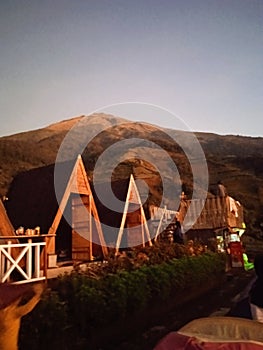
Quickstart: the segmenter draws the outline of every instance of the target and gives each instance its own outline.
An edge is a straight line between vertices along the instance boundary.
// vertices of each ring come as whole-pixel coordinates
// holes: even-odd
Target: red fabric
[[[190,337],[180,334],[176,332],[171,332],[162,339],[153,350],[263,350],[263,345],[252,343],[242,341],[238,342],[209,342],[211,341],[204,342],[199,340],[194,337]]]

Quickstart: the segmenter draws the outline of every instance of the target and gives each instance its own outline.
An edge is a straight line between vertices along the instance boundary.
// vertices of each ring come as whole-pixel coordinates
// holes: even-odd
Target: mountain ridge
[[[186,144],[191,133],[185,131],[168,129],[146,123],[136,122],[110,115],[96,114],[88,117],[80,116],[51,124],[44,128],[3,137],[0,138],[0,192],[2,196],[6,195],[13,179],[20,173],[31,169],[49,165],[55,163],[58,151],[62,142],[68,134],[69,130],[73,130],[74,137],[70,138],[66,157],[74,157],[76,139],[86,132],[93,135],[88,149],[84,149],[83,156],[87,169],[91,169],[90,176],[98,158],[110,145],[135,137],[144,141],[136,152],[127,151],[127,159],[117,166],[114,173],[116,177],[127,176],[129,171],[134,171],[137,177],[144,176],[153,188],[153,193],[157,194],[161,191],[160,178],[156,175],[154,167],[159,166],[164,170],[168,163],[163,159],[161,150],[165,151],[175,162],[183,181],[191,193],[191,186],[189,176],[189,162],[179,144]],[[209,189],[213,194],[213,188],[219,179],[226,184],[229,194],[241,202],[245,207],[246,220],[251,230],[260,233],[263,220],[263,205],[262,201],[263,189],[263,158],[262,154],[263,144],[263,138],[259,137],[232,135],[220,135],[212,133],[195,132],[196,137],[201,145],[207,161],[209,176]],[[152,153],[154,146],[157,159],[152,158],[153,165],[149,166],[149,162],[140,163],[138,159],[144,155]],[[165,170],[165,175],[170,182],[175,181],[180,188],[180,181],[173,178],[173,174]],[[122,143],[114,148],[115,155],[120,155],[122,151]],[[107,171],[108,159],[103,164],[105,175],[110,175]],[[173,142],[173,138],[179,140],[177,145]],[[201,180],[203,174],[199,174]],[[151,185],[151,175],[153,180]],[[80,127],[76,127],[79,123]]]

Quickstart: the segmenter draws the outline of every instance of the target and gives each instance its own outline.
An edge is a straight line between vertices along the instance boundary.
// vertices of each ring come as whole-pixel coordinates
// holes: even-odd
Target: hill
[[[132,172],[136,179],[142,179],[147,183],[150,189],[150,201],[159,203],[166,188],[164,195],[166,203],[170,205],[179,198],[182,188],[191,197],[193,193],[193,176],[192,169],[194,168],[197,179],[195,196],[201,195],[203,191],[205,176],[202,157],[196,153],[196,146],[192,141],[190,133],[176,130],[165,129],[149,124],[129,121],[109,115],[96,114],[88,117],[82,116],[57,123],[41,129],[0,138],[0,195],[6,195],[14,177],[19,174],[26,171],[55,163],[57,156],[62,160],[75,159],[78,153],[82,153],[89,176],[92,177],[95,165],[100,182],[110,178],[117,179],[125,178]],[[208,133],[195,133],[197,138],[202,146],[208,166],[209,178],[209,190],[212,194],[217,180],[222,180],[226,186],[229,194],[241,202],[245,208],[245,215],[249,233],[260,236],[263,229],[263,158],[262,154],[263,144],[263,138],[256,138],[230,135],[224,136]]]

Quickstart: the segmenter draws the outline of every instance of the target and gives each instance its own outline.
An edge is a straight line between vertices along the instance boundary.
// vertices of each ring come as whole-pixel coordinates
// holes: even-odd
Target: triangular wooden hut
[[[127,239],[128,247],[132,247],[136,246],[141,245],[145,246],[145,241],[152,245],[151,239],[147,222],[144,210],[138,189],[135,182],[132,174],[131,173],[127,194],[123,214],[119,231],[116,244],[116,253],[118,253],[119,249],[125,226],[125,222],[128,230],[127,235]],[[135,211],[129,212],[129,207],[136,206]]]
[[[107,245],[113,249],[115,249],[117,254],[120,248],[126,248],[144,245],[148,242],[149,246],[152,244],[147,222],[148,217],[145,212],[137,186],[132,174],[129,178],[115,181],[92,184],[94,198],[102,226]]]
[[[0,240],[0,244],[5,244],[9,241],[8,237],[16,237],[14,228],[8,216],[2,200],[0,198],[0,234],[1,238]],[[17,248],[13,248],[13,257],[16,258],[19,254],[21,249]],[[19,243],[19,242],[16,238],[12,238],[12,243],[17,244],[15,243]],[[22,260],[21,259],[20,264],[22,266],[24,265],[24,261]]]
[[[108,252],[102,231],[101,226],[93,196],[89,183],[86,172],[81,156],[79,155],[73,169],[68,182],[57,212],[52,224],[47,234],[56,234],[58,227],[67,204],[71,195],[72,205],[72,260],[78,260],[93,259],[94,241],[94,235],[96,235],[96,241],[100,243],[95,246],[97,251],[100,244],[103,257],[107,257]],[[47,248],[48,253],[55,252],[55,238],[49,241],[49,245]]]
[[[103,239],[95,205],[87,176],[81,157],[75,162],[70,161],[56,164],[56,170],[59,175],[59,189],[55,189],[54,183],[55,175],[55,165],[51,165],[35,169],[22,173],[15,177],[11,185],[7,195],[9,199],[5,204],[10,220],[15,228],[22,226],[26,229],[40,226],[40,234],[55,233],[56,237],[47,237],[47,248],[49,254],[57,254],[59,260],[68,260],[72,259],[81,260],[88,260],[95,255],[99,257],[104,257],[107,252]],[[75,203],[83,201],[90,201],[90,207],[85,207],[84,214],[86,218],[91,214],[93,226],[86,226],[87,232],[84,234],[85,227],[79,228],[72,229],[72,219],[75,220],[73,207],[78,205]],[[93,245],[87,238],[92,234]],[[84,219],[82,224],[88,223],[89,219]],[[78,242],[78,232],[80,237]]]
[[[9,236],[15,236],[15,231],[13,226],[8,216],[2,201],[0,198],[0,234],[2,237]],[[1,242],[6,242],[5,240],[1,240]]]

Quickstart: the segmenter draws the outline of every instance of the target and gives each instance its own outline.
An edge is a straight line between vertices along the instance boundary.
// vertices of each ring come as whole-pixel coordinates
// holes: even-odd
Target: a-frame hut
[[[136,183],[132,174],[130,178],[114,181],[107,183],[92,184],[94,198],[101,222],[104,235],[108,246],[116,250],[116,254],[120,248],[128,248],[138,246],[144,246],[148,241],[148,245],[152,245],[151,239],[148,227],[146,215]]]
[[[1,238],[0,240],[0,244],[7,244],[10,239],[6,238],[9,237],[14,237],[11,242],[15,244],[20,242],[15,238],[16,237],[14,228],[8,216],[2,200],[0,198],[0,234]],[[19,248],[13,248],[13,257],[17,257],[18,256],[20,252]],[[24,263],[23,259],[20,263],[22,266]]]
[[[47,234],[56,234],[58,227],[67,204],[71,196],[72,206],[72,260],[92,260],[93,258],[94,250],[98,255],[98,250],[101,248],[102,256],[106,257],[108,252],[102,231],[100,222],[97,210],[89,183],[84,165],[81,156],[79,155],[73,169],[68,182],[57,212],[52,224]],[[55,239],[51,240],[48,248],[48,252],[55,252]]]
[[[142,203],[133,175],[131,174],[128,188],[123,214],[119,231],[116,244],[116,253],[118,253],[121,241],[124,231],[126,224],[127,230],[127,243],[128,247],[134,247],[140,245],[145,246],[145,241],[152,245],[151,239],[147,222],[144,210]],[[128,211],[130,207],[133,210]]]
[[[47,239],[47,246],[49,254],[57,253],[58,260],[69,260],[73,259],[88,260],[93,256],[102,257],[107,253],[107,249],[103,243],[103,237],[101,234],[100,222],[97,217],[97,213],[89,183],[81,157],[75,162],[70,161],[56,164],[56,170],[55,165],[51,165],[34,169],[20,174],[16,176],[11,185],[7,195],[9,199],[5,204],[8,215],[15,229],[22,225],[25,229],[40,226],[40,234],[55,233],[57,236]],[[82,224],[90,222],[87,217],[92,216],[92,225],[86,227],[87,231],[84,235],[85,227],[72,229],[72,218],[74,221],[74,209],[76,202],[90,202],[90,206],[83,210],[83,206],[79,206],[84,212],[85,218]],[[56,194],[54,183],[55,177],[55,170],[62,176],[59,179],[59,189]],[[87,239],[91,234],[93,243]],[[80,237],[78,241],[78,233]]]
[[[0,198],[0,235],[1,237],[10,236],[15,236],[15,231],[13,226],[8,216],[2,201]],[[1,240],[1,242],[5,242],[5,240]]]

